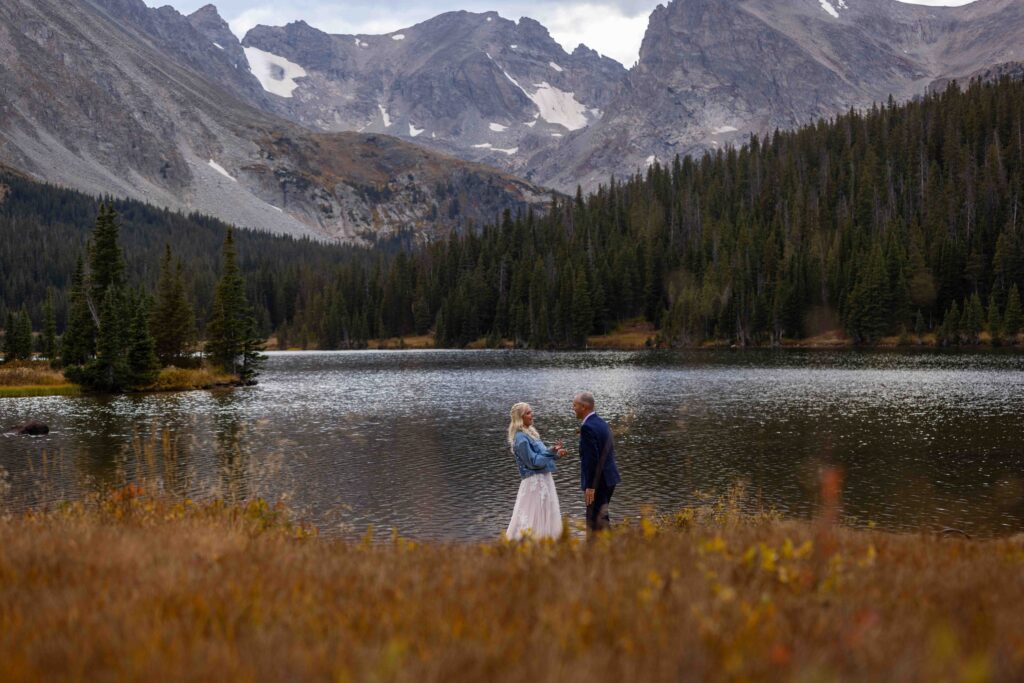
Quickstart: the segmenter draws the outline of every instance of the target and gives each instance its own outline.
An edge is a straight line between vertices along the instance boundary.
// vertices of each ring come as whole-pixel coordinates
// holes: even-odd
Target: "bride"
[[[521,481],[511,520],[506,531],[506,537],[510,540],[518,540],[526,536],[533,538],[556,538],[563,532],[559,502],[554,481],[551,473],[556,470],[556,460],[567,454],[560,439],[553,448],[548,448],[541,440],[538,432],[533,426],[533,411],[528,403],[516,403],[511,410],[511,419],[508,429],[508,443],[515,457],[519,470]]]

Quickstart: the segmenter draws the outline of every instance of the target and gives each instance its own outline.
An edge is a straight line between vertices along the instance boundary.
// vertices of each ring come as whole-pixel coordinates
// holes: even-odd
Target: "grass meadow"
[[[747,514],[730,498],[662,517],[649,516],[589,542],[569,530],[556,542],[419,543],[389,531],[346,540],[329,540],[291,517],[287,509],[259,500],[240,505],[169,499],[130,485],[107,495],[46,510],[0,516],[0,667],[4,681],[530,681],[933,681],[968,682],[1024,680],[1024,537],[984,540],[837,528],[827,510],[817,522],[784,521],[771,514]]]

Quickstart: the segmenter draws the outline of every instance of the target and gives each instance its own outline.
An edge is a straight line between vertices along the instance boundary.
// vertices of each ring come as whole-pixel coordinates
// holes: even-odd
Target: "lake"
[[[521,399],[533,404],[538,429],[548,442],[562,437],[575,456],[577,423],[569,407],[574,391],[587,388],[596,394],[598,411],[613,425],[622,480],[612,502],[613,522],[650,508],[666,513],[745,483],[750,507],[774,508],[788,517],[807,518],[815,512],[820,468],[836,465],[844,472],[843,513],[848,524],[927,532],[952,526],[978,536],[1024,532],[1024,355],[1009,353],[874,352],[799,350],[588,352],[478,351],[430,351],[271,353],[259,387],[235,390],[128,396],[0,399],[0,428],[37,418],[53,429],[46,437],[0,436],[0,467],[7,471],[0,492],[4,506],[18,510],[78,497],[136,480],[192,497],[282,499],[329,535],[361,534],[368,525],[423,539],[469,540],[497,537],[507,524],[518,486],[517,469],[504,441],[510,405]],[[564,512],[577,520],[584,515],[577,458],[565,458],[555,476]]]

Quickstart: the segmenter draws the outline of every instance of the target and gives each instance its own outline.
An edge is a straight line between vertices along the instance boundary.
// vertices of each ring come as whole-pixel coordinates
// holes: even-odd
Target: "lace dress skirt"
[[[551,472],[525,477],[521,482],[510,522],[505,535],[510,540],[516,541],[526,536],[533,538],[558,538],[562,531],[562,524],[559,501],[554,481]]]

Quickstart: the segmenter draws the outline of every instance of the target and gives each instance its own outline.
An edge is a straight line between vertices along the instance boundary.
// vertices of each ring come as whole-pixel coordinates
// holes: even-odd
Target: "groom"
[[[583,391],[575,394],[572,406],[576,417],[581,420],[580,435],[581,483],[585,496],[587,529],[589,534],[610,528],[608,508],[615,487],[620,481],[620,476],[616,465],[613,439],[611,431],[607,423],[595,413],[595,401],[592,393]]]

